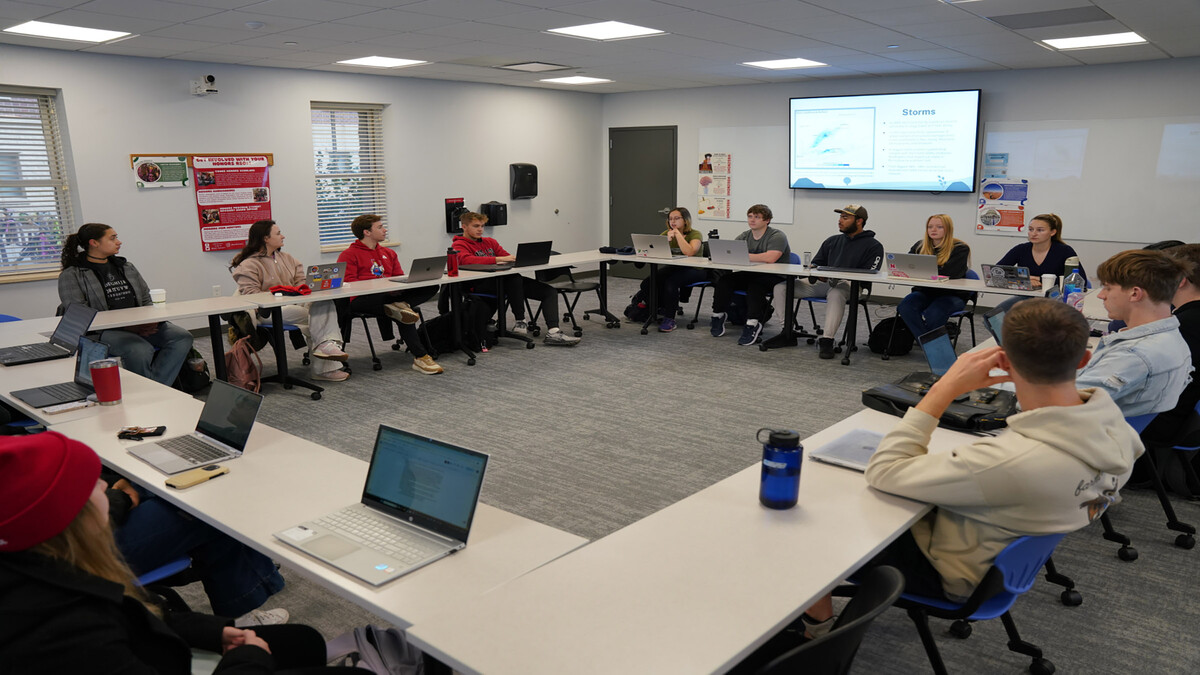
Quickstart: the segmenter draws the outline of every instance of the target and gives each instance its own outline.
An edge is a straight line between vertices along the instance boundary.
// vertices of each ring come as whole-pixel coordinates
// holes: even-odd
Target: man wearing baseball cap
[[[838,224],[839,234],[831,236],[824,241],[812,260],[812,265],[860,269],[867,271],[879,270],[885,252],[882,244],[876,240],[874,231],[864,229],[868,216],[867,209],[861,205],[850,204],[833,212],[839,214]],[[826,310],[823,335],[818,341],[820,359],[830,359],[834,358],[834,347],[851,288],[849,281],[810,277],[806,280],[799,280],[795,286],[795,298],[813,297],[826,298]],[[773,307],[779,316],[784,316],[785,284],[780,282],[774,289]],[[863,284],[864,289],[869,290],[870,284]]]

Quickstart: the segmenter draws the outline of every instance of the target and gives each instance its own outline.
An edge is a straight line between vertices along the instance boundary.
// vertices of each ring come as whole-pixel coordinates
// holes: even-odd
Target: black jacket
[[[957,279],[966,278],[969,267],[970,248],[965,242],[955,241],[949,258],[944,265],[938,265],[938,273],[951,279]],[[965,291],[956,291],[926,287],[922,287],[917,290],[930,297],[937,297],[947,295],[959,297],[966,301],[972,297],[973,293]],[[911,247],[909,254],[920,254],[923,244],[923,240],[919,240]]]
[[[862,269],[870,271],[878,271],[883,263],[884,251],[882,244],[875,239],[875,233],[871,230],[864,230],[853,238],[843,233],[831,236],[822,243],[812,261],[812,265]],[[862,287],[870,291],[871,283],[864,283]]]
[[[0,553],[0,674],[22,675],[26,673],[54,673],[189,674],[191,670],[190,646],[220,653],[222,628],[231,624],[227,619],[189,612],[168,613],[162,621],[137,601],[124,595],[120,585],[83,572],[62,561],[30,552]],[[223,656],[216,673],[273,673],[274,661],[270,654],[255,646],[240,646]]]

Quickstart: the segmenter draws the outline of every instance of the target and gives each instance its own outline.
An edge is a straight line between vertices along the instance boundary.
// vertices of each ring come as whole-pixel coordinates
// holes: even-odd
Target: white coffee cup
[[[1047,291],[1054,287],[1055,283],[1056,283],[1057,275],[1053,274],[1043,274],[1041,276],[1042,290]]]
[[[166,293],[165,289],[150,289],[149,293],[153,304],[159,304],[165,303],[166,299]]]

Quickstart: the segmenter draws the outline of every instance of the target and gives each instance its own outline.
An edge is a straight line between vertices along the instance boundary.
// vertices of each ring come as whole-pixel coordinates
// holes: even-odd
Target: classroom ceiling
[[[604,93],[941,72],[986,71],[1128,62],[1200,55],[1200,2],[1189,0],[686,0],[0,0],[0,29],[31,20],[131,32],[135,35],[116,42],[94,45],[0,33],[0,43],[151,58],[567,89],[539,79],[580,74],[614,81],[578,89]],[[665,31],[665,35],[609,42],[596,42],[544,33],[548,29],[600,21],[621,21]],[[1135,31],[1150,42],[1133,46],[1056,52],[1038,43],[1041,39]],[[380,56],[431,61],[425,65],[385,70],[334,64],[340,59]],[[741,62],[799,57],[828,63],[828,67],[779,72],[749,67]],[[525,73],[498,67],[534,61],[569,67],[552,73]]]

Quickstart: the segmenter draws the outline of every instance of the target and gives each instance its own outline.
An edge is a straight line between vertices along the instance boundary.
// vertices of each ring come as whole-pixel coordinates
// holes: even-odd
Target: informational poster
[[[731,177],[731,153],[703,153],[700,159],[698,174],[698,195],[697,216],[706,216],[710,218],[729,218],[731,213],[732,182]]]
[[[190,177],[187,165],[187,155],[177,156],[131,156],[131,166],[136,187],[142,188],[186,187]]]
[[[218,156],[196,155],[193,159],[193,175],[203,251],[216,251],[241,248],[245,242],[250,225],[257,221],[271,218],[269,174],[269,158],[265,155],[230,155]]]
[[[1028,180],[989,178],[982,180],[981,185],[976,228],[979,233],[1019,236],[1024,235],[1025,219],[1025,207],[1028,197]]]

